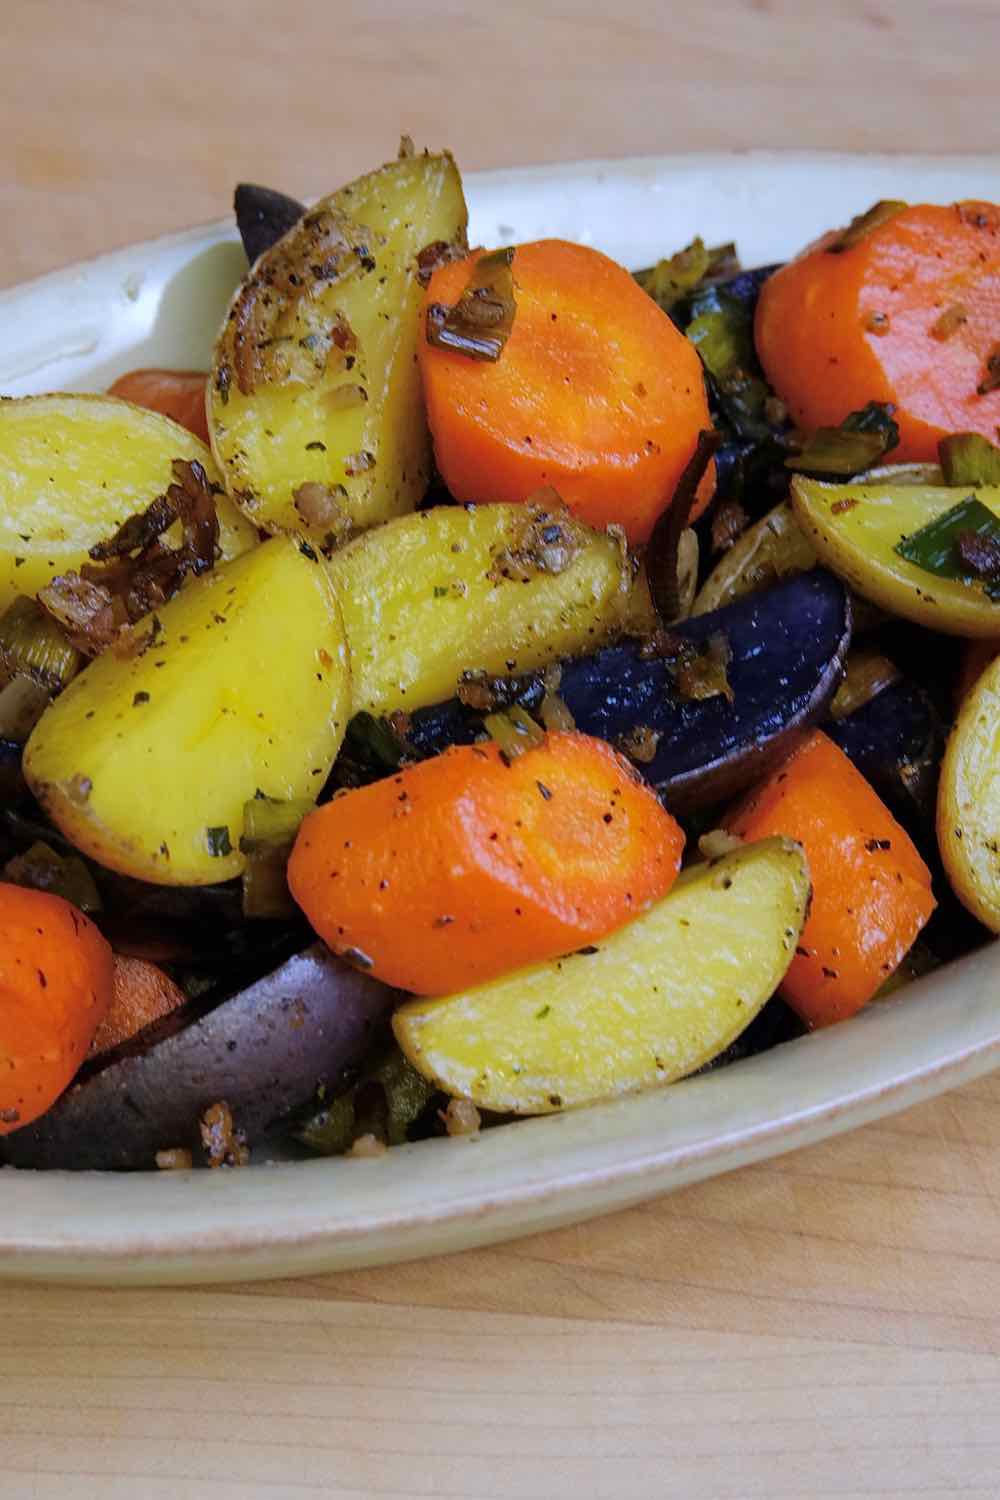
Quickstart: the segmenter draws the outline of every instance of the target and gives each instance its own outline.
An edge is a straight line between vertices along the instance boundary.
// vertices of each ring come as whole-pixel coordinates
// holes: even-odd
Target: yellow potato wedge
[[[960,581],[937,577],[913,565],[894,551],[897,544],[952,508],[959,501],[971,493],[1000,517],[1000,487],[953,488],[882,478],[874,474],[850,484],[834,484],[798,477],[792,480],[791,499],[795,517],[821,561],[835,571],[861,595],[890,612],[937,631],[967,637],[996,637],[1000,632],[1000,604],[993,603],[982,589]]]
[[[358,538],[329,559],[328,570],[340,600],[351,653],[354,711],[366,710],[374,714],[426,706],[451,697],[463,669],[482,669],[499,675],[534,670],[562,656],[599,646],[619,628],[630,605],[631,573],[615,540],[590,530],[561,511],[551,513],[532,507],[496,504],[477,507],[441,506],[397,519]],[[531,553],[545,528],[554,527],[566,542],[562,571],[537,571],[516,561]]]
[[[753,1019],[783,979],[804,924],[811,887],[802,847],[788,839],[772,838],[686,870],[663,901],[589,951],[550,961],[450,997],[407,1002],[395,1013],[393,1028],[400,1047],[417,1070],[447,1092],[491,1110],[529,1115],[583,1105],[677,1080],[718,1056]]]
[[[325,198],[252,266],[234,299],[216,349],[208,401],[212,445],[229,493],[256,523],[271,531],[298,530],[320,545],[346,525],[359,530],[411,510],[426,489],[430,473],[430,444],[415,357],[422,294],[416,257],[432,242],[464,242],[467,214],[459,173],[449,153],[418,155],[393,162]],[[296,492],[308,484],[308,499],[295,508]]]
[[[54,822],[79,849],[110,868],[156,884],[211,884],[240,874],[246,860],[240,852],[244,805],[259,791],[277,800],[315,796],[323,786],[342,739],[351,700],[348,655],[338,603],[323,567],[305,557],[291,539],[274,539],[199,579],[136,627],[130,655],[108,649],[43,713],[26,746],[23,769],[29,785]]]
[[[951,885],[962,903],[990,930],[1000,933],[1000,656],[989,665],[964,698],[942,759],[937,800],[937,833],[942,860]]]
[[[125,520],[144,509],[172,483],[171,463],[176,459],[200,462],[213,484],[221,480],[207,448],[194,434],[163,416],[109,396],[55,394],[0,402],[0,613],[20,594],[33,595],[58,575],[86,563],[89,547],[114,533]],[[257,544],[257,532],[222,493],[217,497],[221,554],[226,560],[240,555]],[[180,545],[179,525],[165,535],[170,545]]]

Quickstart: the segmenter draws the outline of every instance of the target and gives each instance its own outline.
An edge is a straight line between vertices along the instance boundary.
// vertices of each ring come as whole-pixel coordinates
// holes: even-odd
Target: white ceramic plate
[[[521,1122],[480,1137],[411,1144],[372,1161],[323,1161],[221,1172],[109,1175],[0,1172],[0,1275],[114,1283],[202,1281],[293,1274],[385,1262],[477,1245],[591,1216],[865,1123],[984,1073],[1000,1063],[1000,950],[990,948],[907,989],[905,999],[878,1005],[849,1023],[669,1089],[566,1115]],[[1000,166],[994,158],[851,158],[751,154],[671,158],[512,171],[469,178],[472,243],[494,244],[556,234],[597,245],[629,265],[645,264],[699,233],[709,242],[735,238],[746,265],[783,257],[883,196],[949,202],[966,196],[1000,200]],[[230,222],[136,246],[0,294],[0,392],[21,394],[53,389],[100,389],[121,372],[136,365],[204,366],[228,296],[244,265]]]

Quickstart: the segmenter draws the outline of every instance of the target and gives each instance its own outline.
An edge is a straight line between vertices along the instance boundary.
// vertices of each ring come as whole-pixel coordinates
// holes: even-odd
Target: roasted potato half
[[[97,658],[43,714],[24,749],[24,775],[55,824],[80,850],[112,869],[154,884],[209,885],[239,875],[245,862],[240,850],[244,806],[258,791],[277,800],[315,796],[323,786],[342,739],[350,706],[350,674],[339,606],[323,567],[305,557],[292,539],[276,538],[203,576],[135,628],[127,655],[113,647]]]
[[[772,838],[686,870],[664,900],[596,946],[445,998],[409,1001],[397,1011],[392,1024],[401,1049],[418,1071],[451,1094],[491,1110],[531,1115],[590,1103],[677,1080],[709,1062],[741,1033],[773,994],[790,963],[806,917],[810,886],[803,849],[791,840]]]
[[[0,402],[0,613],[20,594],[34,594],[58,575],[86,563],[90,546],[114,533],[127,518],[142,511],[171,485],[173,460],[199,461],[214,484],[221,480],[207,447],[189,431],[163,416],[112,397],[55,394]],[[257,544],[257,532],[221,492],[217,499],[222,558],[233,559]],[[165,534],[168,543],[175,546],[180,542],[179,525]]]
[[[463,669],[481,669],[497,674],[528,671],[602,643],[620,627],[633,599],[631,573],[615,540],[590,530],[564,512],[527,506],[435,507],[376,528],[336,553],[327,565],[342,607],[352,661],[354,710],[379,714],[428,706],[451,696]]]
[[[212,445],[228,491],[254,522],[270,531],[297,530],[320,543],[411,510],[426,489],[430,473],[430,445],[415,358],[422,293],[417,256],[434,242],[464,242],[467,214],[459,174],[450,154],[410,156],[389,164],[323,199],[255,262],[236,293],[216,348],[208,400]]]
[[[941,856],[952,887],[963,904],[989,929],[1000,934],[1000,658],[996,658],[985,670],[963,700],[942,761],[938,788],[937,830]]]
[[[989,510],[1000,516],[1000,487],[950,488],[940,484],[923,484],[892,477],[880,477],[877,472],[850,484],[835,484],[799,477],[792,480],[791,497],[795,519],[821,560],[863,596],[893,614],[946,634],[973,637],[1000,636],[1000,606],[982,589],[956,579],[935,576],[907,560],[894,550],[898,544],[946,513],[967,495],[973,495]]]

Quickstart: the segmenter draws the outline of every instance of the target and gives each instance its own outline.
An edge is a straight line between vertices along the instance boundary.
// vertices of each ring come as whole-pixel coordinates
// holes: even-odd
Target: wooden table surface
[[[1000,1080],[995,1076],[879,1125],[582,1227],[448,1259],[281,1284],[159,1294],[0,1288],[0,1499],[276,1500],[280,1497],[515,1497],[519,1500],[756,1497],[997,1497],[1000,1484]],[[221,215],[240,176],[316,193],[392,153],[399,132],[454,148],[464,166],[738,146],[990,151],[1000,149],[1000,113],[993,106],[1000,35],[998,0],[718,0],[704,7],[643,0],[368,1],[304,0],[283,8],[257,0],[1,0],[0,284],[142,236]]]

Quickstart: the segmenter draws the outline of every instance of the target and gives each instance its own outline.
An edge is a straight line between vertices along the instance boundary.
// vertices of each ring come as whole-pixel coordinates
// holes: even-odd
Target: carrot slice
[[[97,1026],[108,1009],[112,994],[112,952],[95,926],[69,902],[53,894],[4,883],[0,885],[0,1135],[7,1134],[43,1114],[69,1084],[85,1056]]]
[[[157,965],[144,959],[116,954],[114,958],[112,1001],[92,1040],[89,1053],[92,1058],[120,1045],[187,1002],[187,997],[182,989]]]
[[[730,831],[752,841],[780,833],[798,840],[805,849],[812,878],[813,902],[799,945],[781,988],[787,1001],[811,1027],[820,1027],[848,1017],[863,1007],[900,963],[935,908],[930,873],[911,840],[844,753],[825,735],[816,730],[777,771],[730,814],[726,821]]]
[[[755,339],[764,371],[798,424],[806,430],[837,424],[870,401],[893,403],[901,437],[892,461],[937,461],[937,443],[950,432],[973,431],[995,440],[1000,422],[1000,207],[983,203],[963,203],[951,206],[917,205],[903,208],[838,250],[843,232],[828,233],[764,284],[756,312]]]
[[[289,888],[320,936],[333,948],[391,984],[422,994],[444,993],[589,944],[618,928],[665,893],[676,879],[684,833],[621,756],[605,743],[574,732],[556,732],[508,763],[496,744],[454,747],[391,778],[342,795],[305,818],[288,866]]]
[[[119,377],[109,389],[108,394],[160,413],[179,423],[207,443],[209,438],[206,410],[206,373],[197,371],[182,372],[157,369],[138,369]]]
[[[699,431],[711,425],[701,364],[695,349],[624,268],[596,250],[557,239],[518,245],[512,258],[516,311],[511,334],[496,362],[479,361],[419,339],[418,354],[437,464],[451,493],[462,502],[523,502],[543,487],[554,487],[570,509],[594,527],[622,524],[632,544],[646,541],[694,450]],[[444,265],[431,277],[425,306],[457,304],[481,253]],[[693,517],[702,512],[714,489],[714,465],[702,481]]]

